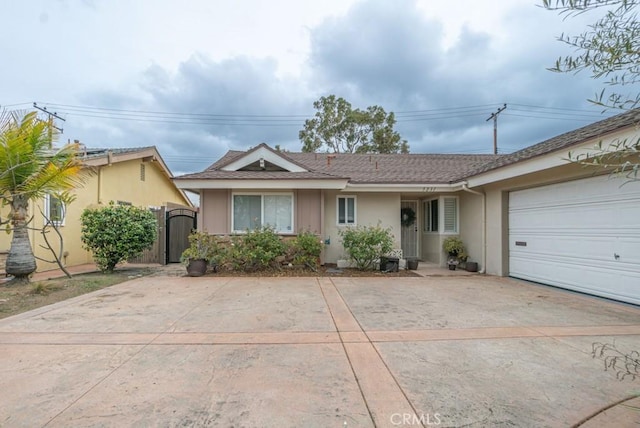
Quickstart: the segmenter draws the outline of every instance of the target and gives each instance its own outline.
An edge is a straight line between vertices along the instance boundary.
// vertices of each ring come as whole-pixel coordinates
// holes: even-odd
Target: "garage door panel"
[[[529,258],[514,257],[510,261],[513,265],[513,276],[518,278],[556,286],[576,291],[636,304],[640,304],[640,296],[638,296],[638,284],[640,284],[640,274],[631,270],[618,270],[616,279],[612,281],[611,274],[606,265],[602,267],[588,266],[565,263],[560,264],[552,260],[538,260],[535,270],[531,270],[531,262]],[[587,275],[593,280],[589,282],[575,282],[575,268],[581,269],[583,275]]]
[[[549,258],[578,259],[586,263],[590,260],[597,260],[602,262],[615,261],[616,242],[609,236],[597,236],[581,237],[576,235],[572,236],[554,236],[556,235],[539,236],[527,234],[519,234],[511,238],[510,249],[511,255],[515,255],[520,254],[521,256],[545,259]],[[515,244],[517,243],[526,243],[526,247]]]
[[[622,180],[612,180],[605,176],[586,179],[512,192],[509,196],[509,268],[511,276],[630,302],[640,304],[640,183],[631,183],[620,187]]]
[[[603,219],[613,219],[614,217],[624,219],[625,217],[614,211],[611,206],[604,206],[599,204],[595,206],[580,205],[560,207],[548,207],[514,211],[514,223],[509,226],[515,230],[522,228],[548,229],[571,229],[576,228],[576,217],[581,217],[580,229],[596,229],[613,226],[605,224]],[[616,223],[616,227],[623,227],[623,225]]]

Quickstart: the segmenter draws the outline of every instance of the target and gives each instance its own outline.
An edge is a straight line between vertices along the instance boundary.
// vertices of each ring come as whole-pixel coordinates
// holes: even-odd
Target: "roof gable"
[[[283,154],[275,151],[263,143],[242,155],[237,156],[227,164],[218,166],[221,171],[252,171],[261,170],[276,171],[299,172],[308,172],[308,169],[293,161]]]
[[[79,155],[79,157],[85,167],[100,167],[117,163],[135,160],[140,160],[143,162],[150,162],[158,168],[167,179],[167,184],[176,188],[183,198],[186,205],[193,206],[193,204],[183,189],[178,188],[172,180],[174,176],[166,164],[155,146],[146,146],[148,147],[126,148],[84,148]]]

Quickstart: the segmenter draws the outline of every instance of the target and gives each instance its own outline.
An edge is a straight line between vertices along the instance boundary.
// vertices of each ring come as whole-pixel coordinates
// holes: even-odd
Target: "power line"
[[[315,113],[303,114],[261,114],[197,113],[137,110],[67,104],[48,103],[68,117],[86,117],[98,119],[185,125],[209,126],[244,127],[303,127],[303,119],[312,118]],[[452,120],[461,119],[485,115],[488,104],[466,106],[434,108],[430,109],[398,111],[394,112],[397,123]],[[510,103],[510,109],[521,114],[504,113],[509,116],[536,119],[575,121],[585,122],[600,119],[603,115],[590,110],[539,106],[524,104]]]

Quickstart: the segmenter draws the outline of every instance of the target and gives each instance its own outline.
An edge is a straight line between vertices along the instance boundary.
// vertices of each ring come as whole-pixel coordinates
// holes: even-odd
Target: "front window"
[[[356,196],[339,196],[337,199],[337,225],[356,225]]]
[[[55,226],[63,226],[64,224],[66,207],[62,201],[56,197],[52,195],[45,195],[45,215],[48,220]]]
[[[439,228],[439,221],[438,223],[439,216],[438,199],[432,199],[424,202],[423,206],[424,210],[424,225],[423,230],[426,232],[438,232]]]
[[[290,194],[237,194],[233,196],[233,230],[236,232],[259,229],[264,226],[272,227],[277,233],[292,233],[293,229],[293,196]]]

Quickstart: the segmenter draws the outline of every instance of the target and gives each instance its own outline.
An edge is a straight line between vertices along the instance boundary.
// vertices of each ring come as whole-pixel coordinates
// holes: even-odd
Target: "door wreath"
[[[404,207],[406,208],[401,208],[401,225],[404,227],[408,227],[412,225],[413,225],[416,219],[416,214],[415,212],[412,208],[408,207]]]

